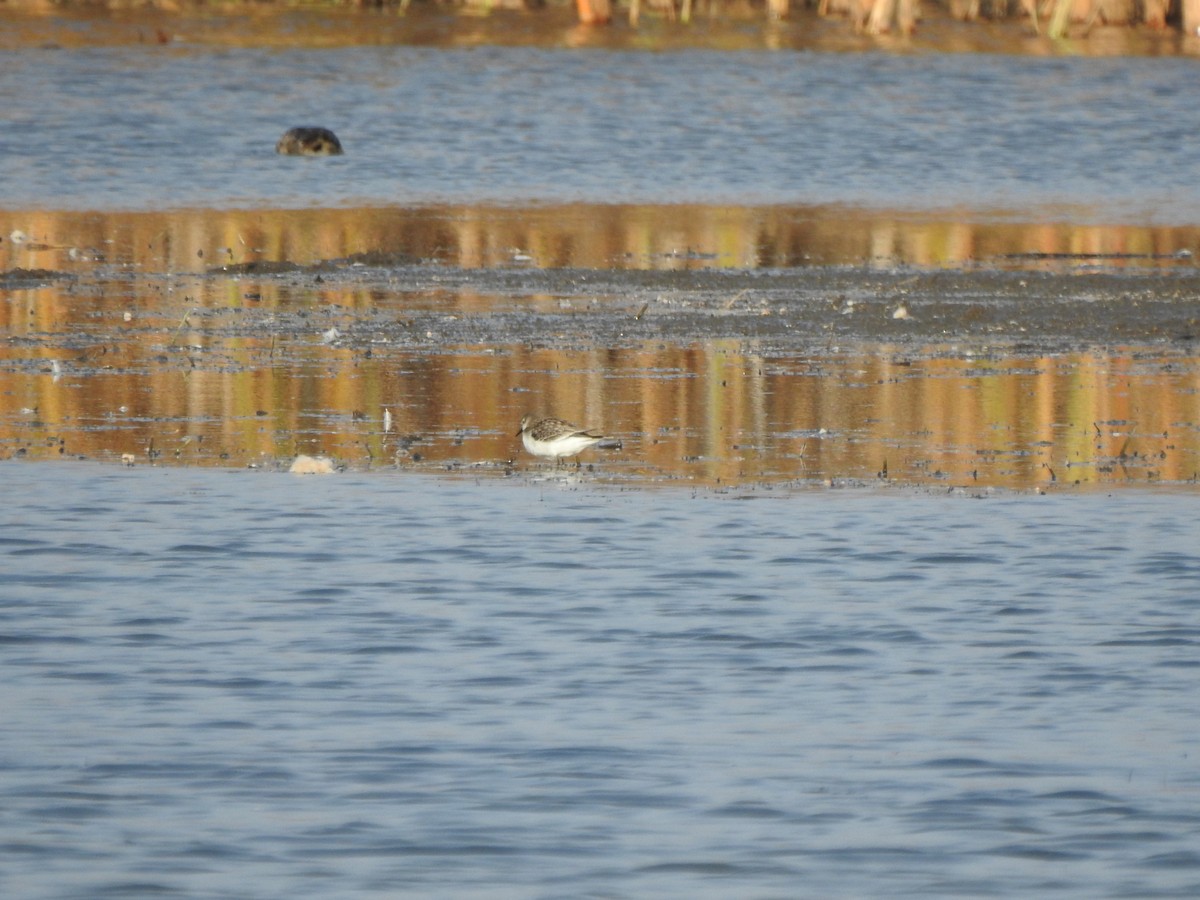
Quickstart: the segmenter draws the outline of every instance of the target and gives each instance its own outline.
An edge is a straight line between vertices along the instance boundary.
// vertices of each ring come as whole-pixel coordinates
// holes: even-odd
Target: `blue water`
[[[396,205],[428,203],[531,202],[763,204],[841,204],[879,208],[972,210],[974,214],[1148,224],[1195,224],[1200,201],[1200,107],[1194,102],[1200,58],[1041,58],[978,54],[914,55],[686,51],[665,53],[487,48],[456,50],[397,47],[304,50],[136,47],[65,51],[39,49],[6,52],[1,67],[0,200],[7,208],[134,209]],[[272,149],[279,134],[297,124],[322,124],[337,131],[348,152],[339,159],[278,158]]]
[[[19,898],[176,897],[1193,897],[1200,893],[1200,535],[1194,497],[1146,493],[971,497],[908,492],[623,490],[529,475],[480,481],[387,473],[301,478],[279,473],[0,463],[0,895]]]

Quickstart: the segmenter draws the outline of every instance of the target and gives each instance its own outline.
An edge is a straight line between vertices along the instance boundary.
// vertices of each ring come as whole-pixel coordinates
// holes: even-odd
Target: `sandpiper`
[[[599,433],[593,430],[580,429],[575,425],[554,417],[539,417],[528,413],[522,418],[517,435],[522,438],[525,449],[533,455],[561,460],[591,447],[599,445],[609,448],[618,449],[622,446],[620,440]]]

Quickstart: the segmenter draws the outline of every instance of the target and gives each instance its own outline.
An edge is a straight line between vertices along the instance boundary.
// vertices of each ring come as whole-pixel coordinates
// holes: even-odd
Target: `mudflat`
[[[1126,269],[1127,259],[1040,258],[949,270],[863,264],[772,269],[624,269],[532,268],[518,259],[508,266],[470,268],[366,254],[302,264],[285,259],[216,265],[185,275],[84,263],[75,271],[9,269],[0,278],[9,320],[0,373],[0,439],[6,457],[82,456],[161,464],[284,466],[297,452],[325,455],[353,468],[403,467],[502,474],[539,468],[511,436],[524,412],[546,412],[622,436],[622,451],[583,455],[593,474],[630,483],[887,483],[1044,489],[1066,485],[1195,484],[1200,460],[1200,276],[1186,255]]]

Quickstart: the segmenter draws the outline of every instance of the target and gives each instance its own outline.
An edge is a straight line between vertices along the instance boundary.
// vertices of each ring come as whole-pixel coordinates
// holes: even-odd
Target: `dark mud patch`
[[[304,267],[288,261],[265,261],[253,261],[223,265],[211,268],[208,274],[237,276],[246,275],[264,276],[286,274],[304,271]]]
[[[504,268],[459,269],[364,253],[353,260],[330,260],[306,267],[287,263],[252,264],[211,270],[208,279],[270,277],[270,284],[292,304],[303,300],[305,318],[318,313],[313,304],[340,292],[373,298],[373,304],[356,304],[342,339],[422,344],[427,326],[436,322],[440,342],[619,347],[650,341],[693,343],[727,339],[752,339],[772,353],[818,350],[835,342],[885,343],[915,350],[923,345],[953,343],[963,351],[997,347],[1031,353],[1063,353],[1100,345],[1149,343],[1188,346],[1200,337],[1200,274],[1193,268],[1153,272],[1074,271],[1053,273],[990,269],[943,271],[876,270],[860,267],[681,271]],[[457,308],[464,297],[474,298],[474,315]],[[263,297],[264,284],[257,284],[248,292]],[[407,308],[407,314],[397,318],[395,307]]]
[[[38,268],[32,269],[17,268],[0,271],[0,287],[7,288],[18,288],[53,281],[67,279],[75,277],[70,273]]]

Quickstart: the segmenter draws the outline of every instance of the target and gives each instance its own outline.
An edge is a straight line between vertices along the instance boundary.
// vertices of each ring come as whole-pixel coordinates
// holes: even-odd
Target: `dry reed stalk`
[[[1131,4],[1126,0],[1073,0],[1071,7],[1071,21],[1084,23],[1086,28],[1090,28],[1101,16],[1110,24],[1130,21],[1132,17],[1130,13]]]
[[[608,24],[611,18],[611,5],[610,0],[576,0],[578,17],[581,24],[592,25]]]
[[[1160,29],[1165,28],[1169,5],[1168,0],[1143,0],[1143,20],[1149,28]]]
[[[653,11],[657,10],[663,14],[667,21],[674,22],[680,19],[685,22],[689,20],[691,15],[691,0],[684,0],[683,10],[681,14],[676,8],[676,0],[647,0],[647,7]],[[634,27],[639,23],[642,4],[640,0],[631,0],[629,11],[629,24]]]
[[[1061,38],[1065,36],[1068,28],[1073,0],[1056,0],[1047,31],[1048,38],[1056,39]]]
[[[980,14],[980,0],[951,0],[950,5],[950,9],[952,16],[963,21],[974,21],[978,19]]]
[[[869,4],[864,31],[870,34],[882,34],[890,32],[894,27],[898,33],[909,34],[915,29],[916,11],[916,0],[876,0]]]
[[[1037,6],[1037,0],[1021,0],[1021,7],[1030,17],[1035,35],[1040,35],[1041,31]]]
[[[1200,34],[1200,0],[1180,0],[1182,29],[1184,33],[1190,36],[1195,36]]]
[[[864,31],[873,7],[873,0],[849,0],[849,14],[854,30],[858,32]]]
[[[875,35],[885,33],[890,29],[890,24],[895,14],[896,0],[875,0],[870,5],[865,24],[865,32]]]
[[[168,343],[168,347],[175,347],[180,334],[184,328],[188,326],[190,316],[194,310],[188,310],[184,314],[177,327],[173,333],[170,342]]]

